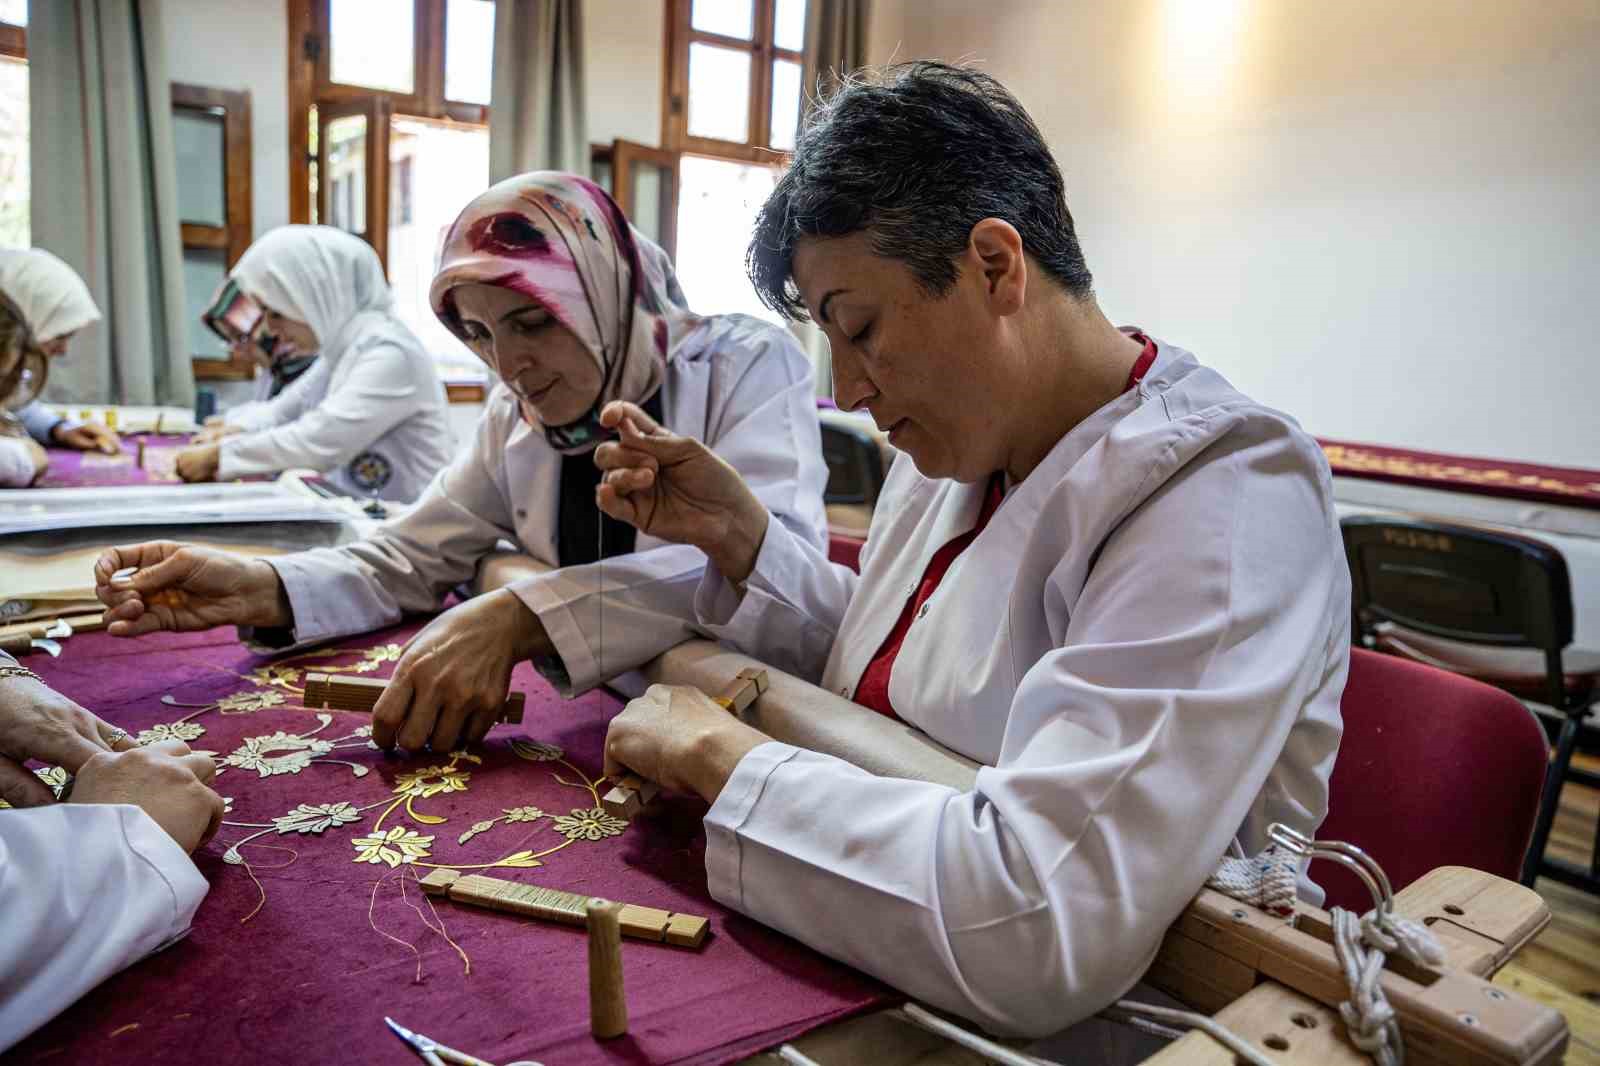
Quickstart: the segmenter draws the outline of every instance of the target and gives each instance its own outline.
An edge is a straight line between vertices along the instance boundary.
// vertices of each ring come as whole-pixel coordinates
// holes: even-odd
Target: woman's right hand
[[[603,426],[619,430],[620,438],[597,447],[594,461],[605,473],[595,495],[601,511],[654,537],[698,547],[728,580],[739,583],[749,577],[765,535],[770,515],[736,470],[698,439],[678,435],[661,426],[635,404],[619,401],[608,404],[599,415]]]
[[[221,416],[212,416],[207,422],[205,427],[193,436],[191,443],[195,445],[218,442],[227,437],[241,433],[241,428],[221,421],[212,422]]]
[[[293,625],[293,613],[276,570],[263,560],[238,557],[225,552],[164,541],[107,549],[95,564],[96,595],[107,607],[108,630],[112,636],[131,637],[159,630],[188,631],[229,624],[280,627]],[[129,568],[136,570],[131,575],[115,576]]]

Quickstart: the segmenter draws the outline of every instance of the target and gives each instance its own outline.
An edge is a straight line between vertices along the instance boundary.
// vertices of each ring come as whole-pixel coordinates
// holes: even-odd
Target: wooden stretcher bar
[[[349,677],[318,672],[306,672],[303,701],[308,708],[328,708],[370,714],[387,686],[387,681],[367,678]],[[511,723],[522,723],[525,701],[524,693],[511,692],[501,708],[497,721]]]
[[[569,925],[583,926],[587,924],[587,906],[591,897],[542,886],[522,883],[475,874],[463,875],[455,870],[440,868],[432,870],[420,883],[424,893],[447,898],[452,901]],[[701,947],[709,930],[709,920],[705,917],[668,911],[634,904],[623,904],[619,918],[623,936],[694,949]]]

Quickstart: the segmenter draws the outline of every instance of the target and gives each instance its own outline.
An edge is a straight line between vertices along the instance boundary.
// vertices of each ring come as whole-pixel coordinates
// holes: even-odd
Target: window
[[[171,85],[173,138],[176,152],[177,198],[181,226],[187,338],[197,380],[239,380],[253,377],[255,366],[247,357],[236,357],[199,319],[225,276],[248,247],[253,233],[249,93],[175,83]]]
[[[445,231],[465,203],[488,186],[488,122],[495,12],[494,0],[290,0],[290,38],[303,46],[290,62],[291,222],[321,221],[353,232],[371,243],[386,267],[399,314],[431,350],[455,397],[482,394],[455,388],[456,381],[484,379],[482,364],[433,317],[427,297],[434,263]]]
[[[779,161],[774,154],[793,150],[800,115],[806,0],[671,0],[668,95],[663,125],[666,144],[683,151],[766,164]]]
[[[27,0],[0,0],[0,246],[27,247],[30,243],[29,85],[26,43]]]
[[[649,160],[666,172],[659,155],[672,162],[673,216],[668,232],[694,234],[694,241],[683,241],[674,262],[690,306],[705,313],[744,312],[780,322],[780,316],[761,305],[743,270],[744,256],[757,211],[771,191],[794,146],[801,116],[806,0],[669,0],[667,96],[663,114],[663,150]],[[649,200],[653,177],[637,168],[629,175],[620,146],[611,153],[618,200],[633,218]]]

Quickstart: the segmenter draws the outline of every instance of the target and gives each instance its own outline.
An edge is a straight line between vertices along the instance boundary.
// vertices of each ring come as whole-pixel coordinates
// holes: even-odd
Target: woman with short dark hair
[[[1173,922],[1233,842],[1256,854],[1276,821],[1310,834],[1325,816],[1348,656],[1349,589],[1325,461],[1294,421],[1245,397],[1189,353],[1135,329],[1113,327],[1096,304],[1056,165],[1027,112],[995,81],[977,72],[922,62],[848,84],[814,113],[759,220],[747,264],[762,298],[791,315],[807,314],[828,333],[839,407],[868,410],[900,451],[878,501],[857,577],[773,523],[731,470],[626,404],[604,412],[623,438],[600,449],[602,507],[654,536],[703,546],[713,560],[695,600],[700,627],[730,645],[911,725],[983,765],[972,791],[873,776],[840,759],[772,741],[690,688],[655,687],[612,722],[606,762],[705,796],[710,890],[720,900],[928,1001],[1006,1033],[1049,1034],[1102,1008],[1137,982]]]

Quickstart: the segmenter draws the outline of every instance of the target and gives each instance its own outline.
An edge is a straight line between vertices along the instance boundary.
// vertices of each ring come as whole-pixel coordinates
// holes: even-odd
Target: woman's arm
[[[48,468],[48,456],[44,449],[30,439],[19,437],[0,437],[0,487],[19,488],[28,486]]]

